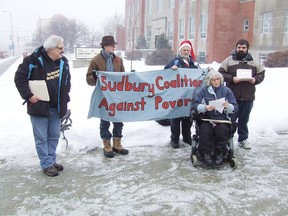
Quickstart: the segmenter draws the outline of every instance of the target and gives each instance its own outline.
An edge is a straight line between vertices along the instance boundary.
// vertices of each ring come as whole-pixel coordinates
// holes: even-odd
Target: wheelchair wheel
[[[191,160],[193,167],[197,167],[198,163],[198,160],[196,155],[192,154],[191,155]]]
[[[231,158],[230,162],[230,166],[235,169],[238,167],[238,162],[236,158],[234,157],[232,158]]]

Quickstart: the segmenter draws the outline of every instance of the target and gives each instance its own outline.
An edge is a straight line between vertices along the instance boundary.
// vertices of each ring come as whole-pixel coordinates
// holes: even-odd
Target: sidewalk
[[[221,169],[193,168],[190,159],[190,146],[183,144],[180,149],[173,149],[168,145],[159,147],[152,144],[148,146],[139,146],[131,147],[129,156],[117,156],[111,159],[105,158],[102,153],[102,149],[98,148],[89,151],[83,150],[78,154],[70,153],[69,148],[59,159],[65,167],[64,171],[57,177],[52,178],[45,176],[39,168],[37,155],[23,155],[22,164],[17,164],[18,159],[12,158],[0,161],[0,209],[1,215],[79,215],[83,216],[88,215],[145,215],[149,216],[170,215],[237,215],[286,215],[288,211],[287,167],[288,163],[287,159],[288,151],[286,144],[287,136],[277,140],[273,140],[266,137],[258,141],[250,151],[236,148],[235,155],[239,162],[239,166],[235,171],[228,164]]]

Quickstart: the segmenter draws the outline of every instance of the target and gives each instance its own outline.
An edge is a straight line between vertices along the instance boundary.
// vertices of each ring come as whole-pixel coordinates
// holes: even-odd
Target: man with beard
[[[172,70],[176,70],[179,68],[198,68],[197,63],[195,65],[195,55],[193,49],[192,44],[189,40],[185,40],[180,43],[179,50],[179,54],[170,61],[163,69],[167,69],[171,68]],[[171,120],[170,124],[171,132],[171,144],[173,148],[179,148],[180,126],[181,123],[182,125],[182,130],[183,142],[184,142],[191,145],[192,140],[191,139],[191,130],[192,122],[189,116],[185,116],[185,117],[176,118]]]
[[[236,99],[239,106],[238,112],[235,115],[235,120],[238,120],[238,143],[239,147],[246,149],[251,149],[251,145],[247,142],[249,133],[248,128],[248,123],[250,114],[253,107],[253,102],[255,98],[256,85],[260,84],[264,79],[265,75],[265,71],[261,64],[253,58],[249,52],[249,45],[248,41],[244,39],[240,39],[236,44],[236,48],[232,51],[230,56],[223,61],[219,69],[219,72],[222,73],[227,86],[231,89]]]

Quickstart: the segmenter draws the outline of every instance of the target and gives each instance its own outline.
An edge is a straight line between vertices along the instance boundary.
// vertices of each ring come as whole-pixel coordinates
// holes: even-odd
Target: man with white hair
[[[15,74],[14,82],[21,96],[27,104],[27,111],[30,116],[37,153],[40,160],[40,164],[43,171],[47,176],[58,176],[60,171],[64,170],[63,165],[56,163],[56,150],[60,136],[61,128],[61,118],[66,114],[67,108],[67,104],[70,100],[69,94],[71,85],[70,80],[71,78],[69,68],[68,61],[64,55],[64,41],[62,37],[56,35],[52,35],[44,42],[43,46],[39,47],[30,55],[24,58],[22,63],[19,66]],[[47,88],[49,98],[43,99],[37,90],[32,92],[32,90],[29,85],[30,81],[42,81]]]
[[[167,69],[171,68],[172,70],[176,70],[179,68],[194,68],[194,69],[198,68],[197,64],[195,64],[195,55],[193,49],[192,44],[189,40],[185,40],[180,43],[179,48],[179,54],[170,61],[163,69]],[[191,137],[191,131],[192,121],[191,121],[189,116],[184,116],[182,117],[176,118],[171,120],[170,126],[171,130],[171,144],[173,148],[179,148],[180,126],[181,123],[182,125],[182,130],[183,142],[184,142],[191,145],[192,140]]]

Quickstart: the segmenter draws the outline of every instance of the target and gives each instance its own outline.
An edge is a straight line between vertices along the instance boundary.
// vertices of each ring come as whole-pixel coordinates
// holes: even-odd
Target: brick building
[[[177,53],[179,44],[182,40],[187,39],[191,41],[199,62],[211,63],[213,61],[221,62],[227,57],[235,46],[236,41],[241,38],[247,39],[250,43],[250,51],[264,61],[268,53],[278,50],[288,49],[288,0],[126,0],[126,13],[125,17],[126,37],[126,51],[135,49],[137,38],[141,36],[145,38],[149,49],[154,49],[158,35],[164,34],[169,41],[173,51]]]

